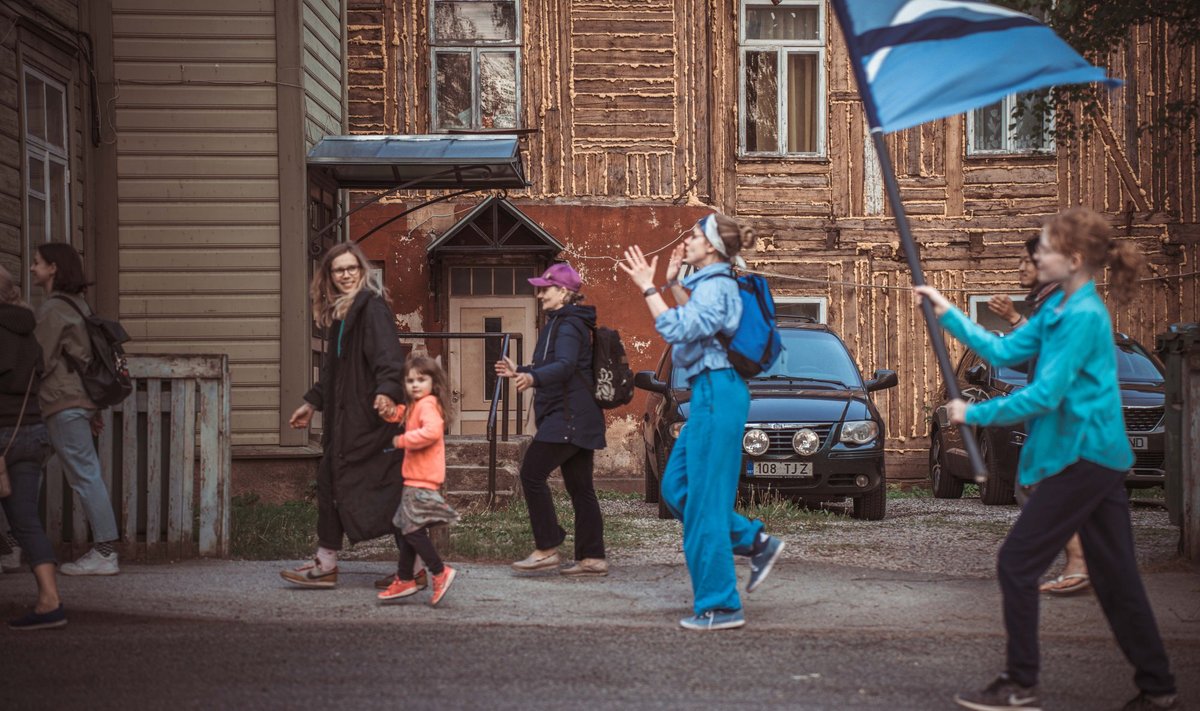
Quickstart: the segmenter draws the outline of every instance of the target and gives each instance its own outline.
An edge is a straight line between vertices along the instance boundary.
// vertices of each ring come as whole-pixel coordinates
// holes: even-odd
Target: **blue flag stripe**
[[[859,46],[862,56],[866,57],[883,48],[909,43],[957,38],[975,34],[1000,31],[1025,26],[1038,26],[1042,24],[1029,17],[1015,17],[1001,18],[983,21],[975,21],[951,17],[936,17],[930,19],[866,31],[859,38]]]

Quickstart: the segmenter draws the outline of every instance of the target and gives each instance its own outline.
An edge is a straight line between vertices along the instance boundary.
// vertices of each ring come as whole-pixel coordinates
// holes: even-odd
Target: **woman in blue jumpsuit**
[[[687,381],[692,391],[689,419],[678,437],[662,477],[661,499],[683,526],[683,546],[694,592],[694,614],[679,622],[687,629],[712,630],[740,627],[746,623],[737,590],[733,554],[751,557],[751,573],[747,593],[761,585],[783,548],[782,540],[764,534],[761,521],[751,521],[734,511],[741,465],[742,439],[750,405],[747,384],[733,368],[717,335],[733,335],[740,321],[743,308],[730,263],[742,248],[752,244],[754,231],[717,212],[700,220],[673,254],[667,271],[668,285],[680,306],[670,309],[654,284],[657,256],[648,263],[638,246],[627,250],[621,266],[643,293],[660,335],[672,346],[672,365]],[[681,283],[674,280],[683,261],[696,269]]]

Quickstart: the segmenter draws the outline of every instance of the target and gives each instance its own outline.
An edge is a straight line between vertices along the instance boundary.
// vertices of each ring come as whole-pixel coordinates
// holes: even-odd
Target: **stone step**
[[[446,491],[445,497],[450,505],[460,511],[469,508],[481,508],[486,506],[488,501],[488,494],[486,490]],[[507,505],[512,500],[520,494],[509,489],[499,490],[496,491],[494,502],[499,506]]]
[[[453,492],[467,490],[486,490],[488,485],[488,468],[484,466],[447,465],[444,491]],[[515,465],[503,465],[496,468],[496,489],[518,489],[519,472]]]
[[[487,468],[489,460],[489,443],[484,436],[471,436],[454,435],[446,437],[446,465],[481,466]],[[508,441],[496,441],[497,464],[513,464],[518,466],[532,437],[526,435],[521,437],[511,436]]]

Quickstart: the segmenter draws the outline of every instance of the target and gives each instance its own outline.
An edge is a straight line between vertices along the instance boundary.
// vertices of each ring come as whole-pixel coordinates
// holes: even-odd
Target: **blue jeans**
[[[114,542],[119,536],[116,520],[107,488],[102,478],[101,466],[90,427],[91,411],[81,408],[69,408],[44,418],[51,442],[62,464],[68,483],[79,497],[92,530],[93,543]]]
[[[5,458],[12,486],[12,495],[0,500],[12,533],[34,567],[46,563],[56,563],[53,547],[46,534],[39,513],[42,468],[51,451],[47,431],[44,425],[39,423],[20,427]],[[0,428],[0,452],[6,447],[13,436],[14,427]]]
[[[741,610],[733,554],[750,555],[757,534],[763,529],[762,521],[752,521],[734,511],[742,461],[742,440],[749,407],[749,387],[732,368],[701,372],[691,380],[692,396],[688,420],[675,444],[662,478],[661,494],[663,502],[683,526],[683,547],[692,583],[695,614],[712,610]]]

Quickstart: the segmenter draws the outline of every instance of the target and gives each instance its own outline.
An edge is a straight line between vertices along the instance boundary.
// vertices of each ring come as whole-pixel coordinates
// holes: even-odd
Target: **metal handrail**
[[[496,487],[497,447],[496,424],[498,407],[502,406],[500,440],[509,441],[509,400],[510,384],[507,378],[497,378],[490,403],[486,431],[486,438],[489,444],[488,485],[488,507],[493,507],[495,503]],[[477,340],[501,339],[501,354],[507,357],[511,340],[516,342],[516,362],[523,362],[523,335],[518,333],[482,332],[404,332],[397,334],[400,340],[420,339],[425,340]],[[524,395],[519,390],[516,395],[516,435],[520,436],[523,432]]]

